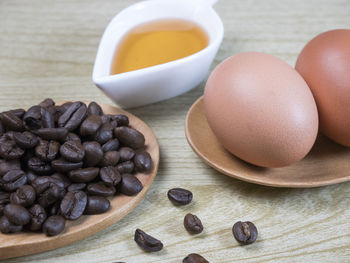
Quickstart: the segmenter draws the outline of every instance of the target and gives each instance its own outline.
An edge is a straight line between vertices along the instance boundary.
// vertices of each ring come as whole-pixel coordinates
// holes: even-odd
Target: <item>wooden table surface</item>
[[[204,164],[190,149],[184,135],[184,120],[189,107],[203,92],[203,84],[188,93],[170,100],[131,110],[135,114],[151,126],[159,140],[161,152],[161,159],[159,172],[148,194],[135,210],[119,222],[105,230],[80,242],[49,252],[3,261],[8,262],[65,262],[112,262],[121,261],[130,263],[179,262],[189,253],[200,253],[212,262],[350,262],[350,182],[331,186],[311,189],[278,189],[250,184],[233,179],[219,173]],[[113,103],[96,88],[91,80],[91,73],[99,40],[107,23],[121,9],[137,1],[129,0],[0,0],[0,111],[20,107],[27,107],[47,97],[51,97],[58,101],[67,100],[95,100],[101,103]],[[259,51],[276,55],[293,65],[302,46],[315,35],[329,29],[350,27],[350,0],[287,0],[247,0],[241,1],[219,0],[215,7],[225,23],[225,36],[212,68],[225,58],[236,53],[246,51]],[[244,247],[239,246],[232,236],[231,227],[237,220],[249,220],[255,222],[259,232],[258,241],[252,245]],[[140,250],[132,239],[136,228],[140,228],[163,241],[165,246],[161,252],[148,254]],[[166,197],[167,190],[174,187],[186,187],[194,192],[194,201],[186,207],[174,207]],[[205,229],[204,233],[193,237],[183,229],[183,217],[188,211],[201,217]]]

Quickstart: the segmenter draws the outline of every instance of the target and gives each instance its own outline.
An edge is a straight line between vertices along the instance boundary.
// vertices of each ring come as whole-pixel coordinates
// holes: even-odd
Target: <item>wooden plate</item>
[[[204,110],[203,99],[201,96],[192,106],[187,114],[185,131],[188,142],[196,154],[204,160],[210,166],[222,173],[235,178],[249,182],[264,185],[278,187],[287,187],[304,188],[321,186],[344,182],[350,180],[350,149],[334,143],[320,134],[313,148],[309,154],[302,160],[290,166],[279,168],[262,168],[247,163],[237,158],[222,147],[208,125]]]
[[[54,237],[46,237],[46,235],[41,233],[20,233],[5,235],[0,233],[0,259],[4,259],[22,256],[50,250],[61,247],[85,238],[94,234],[104,229],[120,220],[134,209],[143,198],[149,189],[156,175],[159,162],[159,148],[157,140],[151,129],[145,123],[135,116],[123,110],[107,105],[101,105],[105,113],[112,114],[124,114],[128,116],[130,121],[130,125],[144,134],[146,141],[147,150],[152,157],[153,163],[153,168],[151,172],[147,174],[137,174],[137,178],[141,181],[144,187],[142,191],[137,195],[132,197],[123,195],[118,195],[111,199],[111,208],[108,212],[99,215],[83,216],[75,221],[66,221],[66,227],[63,233]]]

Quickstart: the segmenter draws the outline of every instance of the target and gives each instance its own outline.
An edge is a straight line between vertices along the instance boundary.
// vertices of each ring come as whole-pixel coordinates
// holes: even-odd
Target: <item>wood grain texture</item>
[[[159,140],[161,157],[158,175],[146,197],[134,211],[116,224],[101,232],[82,241],[50,252],[4,261],[8,262],[84,262],[88,263],[121,261],[131,263],[179,263],[189,253],[200,253],[213,263],[252,262],[350,262],[350,182],[314,189],[278,189],[250,184],[233,179],[219,173],[205,164],[188,146],[184,133],[185,116],[191,105],[203,92],[203,84],[188,93],[167,101],[130,111],[151,126]],[[18,107],[27,107],[50,95],[56,100],[95,100],[101,103],[111,103],[91,82],[91,72],[99,40],[107,23],[118,11],[137,1],[133,0],[0,0],[0,110]],[[280,57],[293,66],[299,52],[308,40],[317,34],[330,29],[350,27],[350,2],[346,0],[287,0],[283,1],[277,0],[219,0],[215,6],[225,25],[225,36],[212,68],[225,58],[236,53],[246,51],[261,51]],[[240,247],[231,235],[231,228],[236,220],[249,220],[255,222],[259,231],[258,241],[250,246]],[[166,247],[159,253],[147,254],[137,247],[133,240],[135,228],[140,228],[163,241]],[[194,192],[194,201],[190,206],[175,207],[166,199],[166,191],[173,187],[186,187]],[[189,212],[199,215],[206,229],[200,236],[190,236],[184,229],[182,223],[184,215]]]
[[[141,120],[135,116],[119,108],[104,104],[100,104],[105,114],[123,114],[128,116],[131,127],[135,128],[145,136],[145,150],[150,153],[153,161],[153,168],[147,173],[137,173],[136,176],[142,183],[143,187],[142,191],[135,196],[117,195],[110,199],[110,209],[105,213],[97,215],[87,216],[83,216],[75,221],[66,221],[65,230],[59,235],[52,237],[48,237],[42,233],[23,232],[10,235],[0,234],[0,259],[13,258],[55,249],[83,239],[92,235],[114,224],[133,210],[145,196],[151,185],[156,175],[159,164],[159,146],[156,137],[150,128]]]

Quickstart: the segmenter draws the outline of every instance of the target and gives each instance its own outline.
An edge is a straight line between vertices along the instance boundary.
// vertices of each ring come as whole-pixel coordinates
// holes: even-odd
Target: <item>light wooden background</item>
[[[253,185],[232,179],[213,170],[203,163],[190,149],[184,135],[184,120],[189,107],[203,93],[203,84],[195,89],[176,98],[149,106],[130,110],[152,127],[159,140],[161,151],[161,162],[159,172],[154,183],[146,197],[134,211],[115,225],[83,241],[50,252],[4,261],[9,262],[63,262],[107,262],[122,261],[130,263],[179,262],[189,253],[200,253],[213,263],[250,262],[350,262],[350,183],[312,189],[278,189]],[[29,106],[47,97],[52,97],[56,100],[95,100],[101,103],[112,103],[91,82],[91,72],[99,40],[107,23],[118,11],[136,1],[122,0],[0,0],[0,110]],[[225,23],[225,39],[212,67],[230,55],[244,51],[262,51],[278,56],[293,65],[298,53],[306,42],[318,33],[335,28],[350,28],[350,0],[286,0],[219,0],[215,7]],[[231,233],[231,227],[236,220],[250,220],[256,223],[259,231],[258,241],[250,246],[242,247],[237,244]],[[165,249],[159,253],[147,254],[140,250],[133,241],[133,235],[136,228],[140,228],[165,242]],[[194,202],[189,206],[176,208],[167,200],[166,191],[173,187],[186,187],[194,192]],[[197,214],[202,220],[206,230],[201,235],[191,236],[184,229],[182,223],[184,215],[189,212]]]

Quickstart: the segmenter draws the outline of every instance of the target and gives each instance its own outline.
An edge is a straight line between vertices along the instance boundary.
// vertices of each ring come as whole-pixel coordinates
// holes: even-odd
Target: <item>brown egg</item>
[[[211,74],[206,84],[204,96],[205,113],[209,124],[214,133],[223,146],[234,155],[248,162],[259,166],[270,167],[282,167],[301,160],[310,150],[314,143],[318,132],[318,117],[316,105],[311,92],[303,78],[289,65],[276,57],[261,53],[250,52],[239,54],[231,57],[219,64]]]
[[[317,36],[306,45],[300,54],[296,63],[296,69],[303,77],[308,84],[314,96],[318,108],[320,124],[320,131],[333,140],[346,146],[350,146],[350,30],[334,30],[323,33]]]

